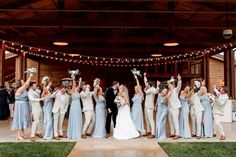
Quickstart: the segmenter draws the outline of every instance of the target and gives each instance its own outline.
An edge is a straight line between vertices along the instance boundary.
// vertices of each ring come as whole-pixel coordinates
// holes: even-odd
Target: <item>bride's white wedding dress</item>
[[[140,136],[139,132],[137,131],[133,122],[131,118],[130,110],[129,105],[126,104],[124,105],[119,106],[118,113],[116,120],[116,127],[114,129],[113,137],[117,139],[130,139],[135,138],[139,136]]]

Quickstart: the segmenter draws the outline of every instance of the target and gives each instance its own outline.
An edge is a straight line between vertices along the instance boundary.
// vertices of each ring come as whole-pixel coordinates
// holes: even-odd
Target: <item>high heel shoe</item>
[[[19,140],[23,140],[25,139],[21,136],[17,136],[16,139],[16,140],[21,141]]]
[[[29,138],[24,135],[20,136],[24,139],[28,139]]]

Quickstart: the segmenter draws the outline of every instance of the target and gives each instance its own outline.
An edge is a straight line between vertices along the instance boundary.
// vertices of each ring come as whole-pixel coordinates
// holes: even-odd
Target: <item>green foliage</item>
[[[0,157],[67,157],[70,152],[75,144],[75,142],[33,142],[35,143],[29,142],[19,142],[15,143],[0,143]]]
[[[167,154],[171,157],[231,157],[236,156],[236,142],[178,142],[172,143],[160,142],[159,144]]]

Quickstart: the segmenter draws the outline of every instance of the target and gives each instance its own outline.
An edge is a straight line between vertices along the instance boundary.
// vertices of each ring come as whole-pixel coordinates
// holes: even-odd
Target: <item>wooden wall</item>
[[[213,58],[209,58],[209,88],[210,92],[213,88],[214,84],[218,85],[216,84],[218,84],[220,80],[224,80],[224,65],[223,61]],[[235,69],[236,71],[236,68]],[[236,75],[235,76],[236,78]]]

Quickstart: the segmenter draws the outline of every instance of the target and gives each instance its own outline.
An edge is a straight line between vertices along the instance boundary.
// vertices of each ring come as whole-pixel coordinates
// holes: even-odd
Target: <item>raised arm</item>
[[[155,93],[157,93],[155,94],[159,93],[160,87],[159,88],[160,84],[160,83],[157,79],[156,86],[157,84],[156,89]]]
[[[221,93],[217,90],[216,85],[215,84],[213,88],[213,89],[217,96]]]
[[[140,85],[137,75],[134,75],[136,81],[136,85],[139,86],[140,86]]]
[[[57,90],[53,92],[51,96],[52,98],[56,98],[56,96],[59,92],[60,90],[58,88]]]
[[[194,92],[194,88],[192,89],[191,90],[187,95],[187,98],[190,98]]]
[[[82,82],[82,78],[80,76],[79,80],[79,84],[78,82],[77,88],[80,88]]]
[[[147,80],[148,82],[146,75],[148,74],[144,73],[144,83],[146,88],[147,86]]]
[[[164,97],[164,101],[167,102],[173,91],[173,89],[169,90],[167,95]]]
[[[74,92],[75,92],[76,88],[76,84],[75,77],[72,77],[72,87],[71,91]]]
[[[182,86],[181,75],[180,77],[179,73],[177,77],[178,81],[176,89],[177,93],[179,94],[180,91]]]
[[[29,78],[27,80],[21,87],[17,89],[16,93],[17,97],[19,95],[29,87],[31,80],[33,76],[33,74],[30,74]]]

